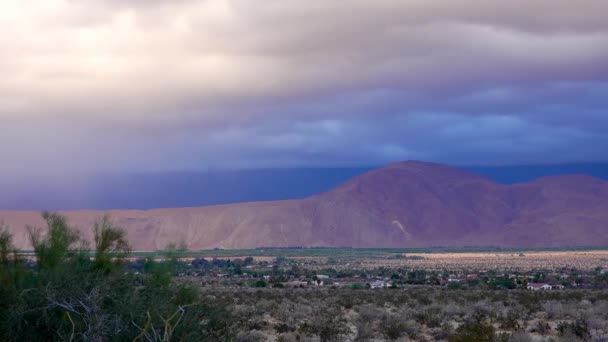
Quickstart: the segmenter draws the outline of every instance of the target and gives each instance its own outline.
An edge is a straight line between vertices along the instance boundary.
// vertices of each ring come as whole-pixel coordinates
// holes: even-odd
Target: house
[[[330,277],[326,275],[316,275],[317,279],[323,280],[324,279],[329,279]]]
[[[308,282],[304,281],[299,281],[295,280],[297,281],[291,281],[284,284],[285,287],[291,288],[304,287],[308,286]]]
[[[370,282],[370,287],[373,289],[380,288],[384,288],[386,287],[386,283],[385,282],[381,280],[378,280],[371,283]]]
[[[530,290],[536,291],[539,290],[551,290],[552,288],[552,286],[546,283],[528,283],[527,285],[527,289]]]
[[[566,287],[563,285],[555,283],[550,283],[552,284],[549,284],[553,290],[562,290]]]

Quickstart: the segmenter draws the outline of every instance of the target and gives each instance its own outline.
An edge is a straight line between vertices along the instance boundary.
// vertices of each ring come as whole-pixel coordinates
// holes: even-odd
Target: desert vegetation
[[[46,228],[28,227],[29,233],[34,250],[35,258],[33,262],[21,257],[12,247],[12,238],[5,228],[0,231],[0,341],[108,341],[112,340],[151,341],[190,340],[229,340],[232,335],[228,325],[232,319],[226,319],[230,314],[219,300],[206,302],[201,300],[199,291],[194,287],[171,281],[175,262],[169,250],[165,261],[159,262],[148,261],[145,265],[145,275],[139,276],[126,272],[124,258],[129,252],[129,246],[122,229],[113,225],[107,216],[101,219],[94,226],[94,245],[91,249],[62,216],[52,213],[44,213]]]
[[[16,251],[6,227],[0,228],[0,341],[11,341],[371,341],[608,341],[608,276],[604,251],[485,251],[481,253],[405,253],[401,250],[305,249],[188,251],[178,243],[154,253],[132,252],[124,230],[117,226],[105,215],[92,226],[93,240],[88,244],[63,216],[53,213],[43,213],[45,227],[27,227],[33,251]],[[543,282],[560,289],[532,291],[526,288],[532,282]]]
[[[225,288],[216,288],[204,290],[205,296],[216,298],[228,297],[233,301],[229,309],[238,321],[239,331],[237,339],[244,341],[263,341],[267,340],[290,341],[366,341],[370,340],[381,341],[570,341],[605,341],[608,336],[608,291],[552,292],[543,292],[475,290],[471,291],[442,289],[427,287],[415,287],[404,291],[393,289],[379,290],[326,288],[314,290],[298,289],[248,289],[241,291],[231,291]]]

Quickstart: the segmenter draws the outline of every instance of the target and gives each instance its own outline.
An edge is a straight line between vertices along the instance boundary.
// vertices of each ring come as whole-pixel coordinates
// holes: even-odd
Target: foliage
[[[557,327],[558,335],[563,336],[573,335],[581,339],[586,340],[591,337],[589,329],[588,322],[584,319],[579,318],[573,322],[569,323],[565,322],[559,322]]]
[[[488,324],[480,323],[470,323],[470,322],[457,328],[454,334],[448,338],[450,342],[497,342],[508,341],[509,336],[502,334],[497,335],[495,329],[492,325]]]
[[[32,227],[28,227],[29,237],[35,253],[38,267],[42,270],[52,270],[62,263],[67,261],[78,252],[76,244],[80,241],[78,232],[68,225],[66,218],[56,213],[44,212],[42,216],[47,225],[47,235],[43,236],[41,228]]]
[[[381,323],[381,330],[383,334],[387,339],[392,341],[396,340],[401,337],[404,332],[405,328],[404,322],[397,317],[391,316],[385,316]]]
[[[107,216],[96,222],[93,228],[95,250],[91,259],[78,232],[69,225],[65,217],[55,213],[42,213],[46,223],[46,232],[39,228],[28,228],[36,259],[36,267],[30,267],[21,259],[8,257],[12,250],[11,237],[6,229],[0,229],[0,273],[2,281],[0,287],[0,341],[11,341],[63,340],[72,341],[132,341],[207,340],[211,341],[230,340],[235,336],[232,327],[234,320],[223,303],[205,303],[198,289],[187,284],[178,284],[164,278],[170,266],[167,262],[152,262],[145,266],[147,273],[141,275],[125,272],[122,260],[129,254],[129,247],[124,230],[113,224]]]
[[[95,268],[109,272],[111,267],[111,258],[114,257],[119,260],[130,252],[130,246],[126,238],[126,232],[122,228],[117,226],[112,223],[109,216],[105,215],[101,220],[95,222],[93,230],[94,231],[95,251]]]
[[[6,227],[0,221],[0,265],[8,265],[10,255],[14,252],[14,248],[12,244],[12,236]]]
[[[256,281],[254,285],[254,287],[262,288],[267,286],[267,284],[264,280],[260,279],[261,280]]]

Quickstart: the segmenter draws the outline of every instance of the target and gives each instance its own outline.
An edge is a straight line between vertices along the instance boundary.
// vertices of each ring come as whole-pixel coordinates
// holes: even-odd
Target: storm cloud
[[[90,172],[264,167],[374,165],[403,159],[419,159],[460,164],[509,164],[608,160],[608,2],[593,0],[484,1],[478,0],[431,1],[405,0],[400,1],[188,0],[119,1],[115,0],[28,0],[3,3],[0,12],[0,147],[2,180],[10,182],[42,177],[73,178]]]

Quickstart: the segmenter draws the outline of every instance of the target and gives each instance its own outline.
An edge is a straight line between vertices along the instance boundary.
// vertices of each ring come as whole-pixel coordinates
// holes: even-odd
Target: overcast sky
[[[0,3],[0,177],[5,182],[26,181],[31,178],[77,176],[96,171],[155,171],[184,169],[376,165],[399,160],[416,159],[458,164],[506,164],[608,161],[608,1],[598,0],[449,0],[346,0],[19,0]]]

